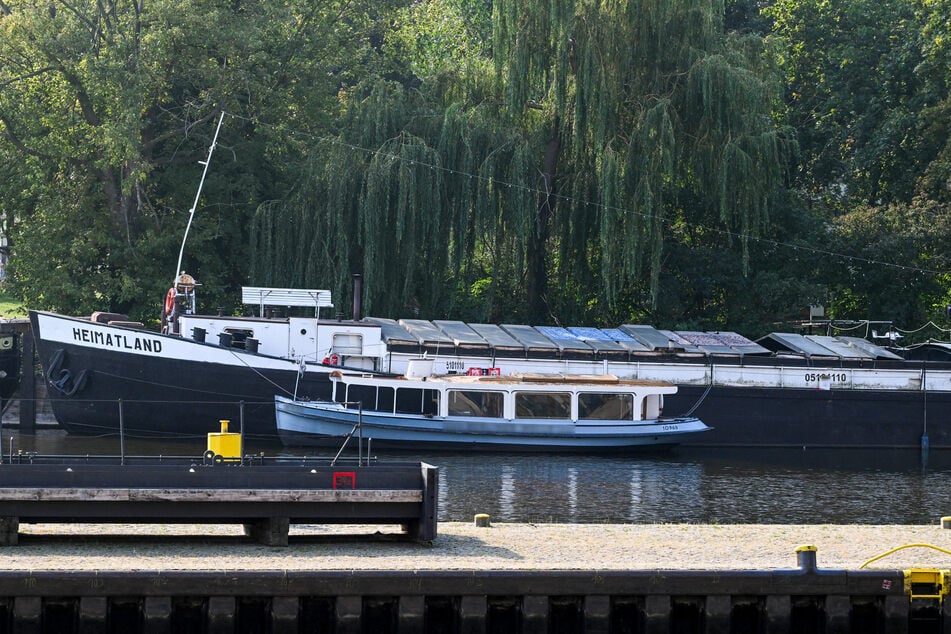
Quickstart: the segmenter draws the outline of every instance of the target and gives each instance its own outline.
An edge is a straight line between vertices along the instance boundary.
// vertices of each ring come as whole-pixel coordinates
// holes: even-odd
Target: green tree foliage
[[[484,47],[459,20],[459,5],[436,0],[415,5],[384,45],[395,67],[404,69],[399,82],[376,81],[347,95],[348,114],[338,143],[368,149],[370,154],[333,152],[335,169],[313,170],[328,181],[284,211],[270,206],[262,211],[259,236],[267,243],[302,216],[293,208],[306,208],[308,220],[348,252],[346,263],[367,273],[370,309],[389,313],[419,308],[426,315],[447,314],[446,298],[455,289],[465,305],[475,296],[492,300],[480,316],[506,315],[547,322],[558,319],[603,320],[631,310],[656,308],[665,243],[677,244],[688,232],[695,248],[738,249],[740,270],[749,263],[748,238],[765,230],[772,196],[781,189],[783,172],[794,144],[790,130],[775,127],[770,116],[782,92],[762,39],[724,33],[722,5],[703,2],[628,2],[604,4],[564,0],[544,5],[508,0],[493,3],[491,47]],[[322,200],[344,201],[355,215],[348,219],[323,206]],[[342,171],[348,192],[342,198],[323,193],[336,187]],[[360,255],[340,243],[359,234]],[[346,276],[340,269],[334,277],[339,288]],[[274,270],[272,260],[257,269]],[[277,247],[260,250],[277,255]]]
[[[949,0],[911,0],[873,5],[863,0],[728,0],[551,0],[450,0],[222,2],[218,0],[147,0],[118,4],[0,0],[0,207],[14,245],[11,286],[34,307],[78,313],[105,308],[153,318],[173,268],[218,114],[228,112],[185,250],[184,268],[198,277],[207,308],[233,309],[241,283],[332,288],[340,308],[350,301],[351,274],[364,273],[364,310],[375,315],[596,324],[641,321],[686,328],[726,328],[757,332],[817,301],[844,315],[893,311],[901,305],[936,305],[947,300],[947,281],[939,273],[942,221],[925,228],[927,213],[940,218],[951,191]],[[879,264],[910,262],[923,271],[889,295]]]
[[[948,269],[951,264],[951,211],[947,205],[924,199],[917,199],[910,204],[895,204],[883,207],[859,208],[836,219],[831,247],[840,256],[836,266],[830,268],[834,273],[830,287],[830,307],[838,318],[895,320],[899,324],[919,324],[944,318],[944,307],[951,303]]]
[[[946,23],[947,6],[915,0],[875,3],[864,0],[778,0],[768,11],[784,44],[783,65],[788,74],[789,122],[797,129],[802,148],[801,185],[810,196],[847,206],[849,200],[871,204],[911,201],[940,146],[947,144],[947,130],[933,130],[939,119],[930,115],[931,132],[921,114],[934,110],[936,103],[947,98],[947,66],[939,70],[942,55],[935,46],[940,36],[927,44],[922,27],[930,18],[932,31]],[[932,67],[928,74],[923,73],[926,64]]]
[[[833,317],[926,320],[936,317],[934,307],[947,301],[947,278],[942,273],[945,205],[951,194],[949,106],[949,3],[945,0],[906,0],[879,4],[863,1],[779,0],[767,11],[782,42],[782,64],[788,75],[787,121],[797,129],[803,153],[797,183],[815,215],[829,219],[829,230],[818,235],[815,244],[821,251],[846,255],[823,256],[826,265],[816,270],[813,279],[827,288],[826,302]]]
[[[339,87],[365,55],[372,17],[358,5],[237,2],[144,0],[119,4],[6,1],[0,14],[0,133],[11,154],[32,159],[29,171],[35,190],[32,209],[11,201],[21,231],[14,231],[13,277],[32,306],[82,312],[97,309],[123,310],[148,318],[174,275],[175,262],[191,203],[219,111],[233,113],[209,178],[189,246],[188,268],[198,268],[209,299],[216,302],[246,279],[247,219],[259,202],[282,195],[284,161],[294,159],[283,151],[297,149],[256,126],[258,116],[277,121],[295,117],[304,128],[330,120]],[[351,37],[356,25],[364,37]]]
[[[928,95],[919,114],[919,120],[927,158],[935,157],[925,168],[919,183],[919,192],[934,200],[951,201],[951,22],[948,18],[951,13],[951,3],[947,0],[931,0],[925,3],[922,13],[924,24],[922,35],[922,63],[914,70],[922,78],[923,92]]]

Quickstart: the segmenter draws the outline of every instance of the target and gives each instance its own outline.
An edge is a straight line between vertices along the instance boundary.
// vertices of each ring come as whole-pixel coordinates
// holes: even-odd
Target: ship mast
[[[203,161],[199,161],[204,167],[194,202],[189,212],[189,218],[183,238],[174,275],[171,286],[175,289],[178,277],[182,273],[181,268],[184,250],[188,235],[193,219],[207,173],[211,158],[215,148],[219,132],[226,112],[222,111],[218,122],[212,142],[208,150],[207,158]]]

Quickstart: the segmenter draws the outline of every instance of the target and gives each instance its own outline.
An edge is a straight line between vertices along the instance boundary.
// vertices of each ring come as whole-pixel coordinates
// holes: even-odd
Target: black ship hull
[[[71,433],[101,434],[122,432],[130,436],[197,437],[219,430],[222,418],[232,421],[232,430],[242,429],[247,437],[277,439],[273,395],[326,400],[330,395],[329,367],[260,355],[173,336],[116,328],[117,339],[92,345],[83,340],[82,321],[32,313],[31,318],[36,347],[47,381],[52,408],[57,421]],[[931,449],[951,449],[951,391],[910,389],[809,389],[805,388],[682,384],[676,394],[665,397],[664,416],[694,415],[715,429],[683,443],[688,446],[727,447],[793,447],[920,448],[924,435]],[[44,330],[63,329],[54,337]]]
[[[151,344],[151,351],[144,350],[146,339],[137,342],[135,331],[121,330],[128,337],[111,348],[74,344],[46,338],[35,314],[31,316],[37,351],[47,383],[51,408],[58,423],[71,433],[94,435],[122,432],[131,437],[203,438],[207,433],[220,430],[220,420],[231,420],[231,430],[242,430],[246,437],[276,438],[274,394],[314,399],[330,398],[329,370],[315,364],[301,365],[292,361],[263,357],[242,351],[227,350],[225,359],[210,357],[208,353],[223,351],[216,346],[156,333],[141,333]]]
[[[693,409],[693,414],[715,429],[711,432],[694,438],[684,445],[719,447],[849,448],[921,448],[924,436],[929,449],[951,449],[951,393],[938,391],[902,390],[867,390],[740,387],[716,386],[707,391],[703,386],[681,386],[677,393],[665,399],[665,415],[676,416]]]

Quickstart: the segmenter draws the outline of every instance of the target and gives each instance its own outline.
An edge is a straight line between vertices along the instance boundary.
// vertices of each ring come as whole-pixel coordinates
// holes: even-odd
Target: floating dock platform
[[[228,459],[210,449],[203,458],[166,457],[68,456],[11,455],[0,467],[0,545],[17,545],[20,523],[115,523],[170,524],[175,523],[242,524],[248,535],[270,546],[287,546],[290,524],[396,524],[403,527],[406,538],[427,542],[437,535],[437,468],[424,463],[377,462],[363,459],[281,458],[249,457]]]

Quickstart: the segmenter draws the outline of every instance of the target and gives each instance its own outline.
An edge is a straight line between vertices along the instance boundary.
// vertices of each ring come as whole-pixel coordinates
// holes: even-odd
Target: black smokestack
[[[353,276],[353,320],[358,322],[361,318],[361,309],[362,287],[362,275],[356,272]]]

